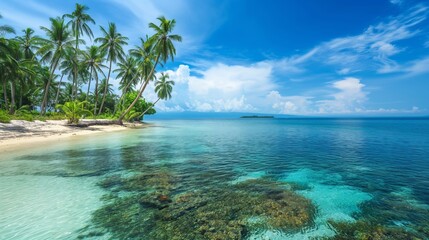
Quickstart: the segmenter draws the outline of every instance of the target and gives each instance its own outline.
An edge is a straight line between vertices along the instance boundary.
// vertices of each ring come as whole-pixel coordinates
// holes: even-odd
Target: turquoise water
[[[410,235],[423,239],[429,239],[429,119],[235,119],[231,120],[168,120],[151,122],[153,127],[112,133],[59,142],[35,149],[26,149],[19,153],[0,156],[0,239],[169,239],[169,231],[175,232],[178,239],[215,239],[221,235],[225,239],[308,239],[322,237],[336,238],[342,234],[348,239],[361,238],[376,231],[383,236],[401,239]],[[285,216],[288,202],[297,213]],[[260,205],[261,201],[272,202],[271,208]]]

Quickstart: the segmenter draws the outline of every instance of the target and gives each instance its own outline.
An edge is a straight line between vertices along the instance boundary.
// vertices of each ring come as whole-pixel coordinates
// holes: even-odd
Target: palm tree
[[[153,23],[149,23],[149,27],[153,29],[156,33],[149,39],[150,43],[153,47],[154,52],[156,56],[155,61],[152,68],[140,90],[137,96],[128,108],[121,115],[118,120],[121,122],[125,116],[134,106],[142,95],[147,85],[154,74],[156,67],[160,59],[163,64],[170,58],[173,62],[175,53],[176,55],[176,50],[174,46],[173,41],[181,42],[183,38],[179,35],[171,34],[175,26],[176,22],[175,20],[168,20],[164,17],[157,18],[160,22],[159,26]]]
[[[54,105],[56,108],[56,104],[57,105],[61,90],[61,87],[64,85],[62,81],[64,76],[66,73],[67,72],[63,70],[62,72],[61,70],[61,75],[60,80],[57,87],[57,91],[55,96]]]
[[[63,77],[66,76],[68,80],[72,83],[73,89],[71,93],[72,98],[74,98],[73,94],[74,94],[76,90],[75,88],[74,77],[74,73],[78,71],[79,65],[76,58],[75,57],[75,51],[73,47],[69,46],[67,46],[64,50],[63,56],[59,68],[61,71],[61,75],[60,82],[62,82]],[[57,97],[53,105],[56,106],[57,104],[57,99],[58,101]],[[61,84],[58,85],[61,86]],[[57,93],[59,92],[58,90]]]
[[[0,25],[0,35],[2,35],[10,33],[15,34],[15,30],[11,27],[7,25]],[[3,18],[1,14],[0,16],[0,19]]]
[[[50,61],[50,72],[51,70],[50,78],[47,83],[44,90],[44,94],[41,106],[41,115],[45,114],[48,98],[49,89],[54,73],[57,68],[59,64],[60,60],[64,54],[66,48],[72,44],[71,38],[71,34],[68,30],[65,23],[63,18],[58,17],[56,18],[50,18],[51,24],[51,28],[41,27],[42,30],[46,32],[48,39],[44,39],[44,45],[38,50],[42,55],[42,61]]]
[[[87,6],[76,3],[76,8],[72,14],[65,14],[62,18],[66,17],[71,19],[67,24],[67,26],[72,25],[72,32],[75,37],[75,59],[76,63],[79,50],[79,38],[85,34],[91,38],[93,37],[93,33],[91,29],[87,23],[95,24],[95,21],[89,15],[84,12],[90,9]],[[77,88],[78,85],[77,80],[77,69],[75,69],[73,73],[73,81],[75,92],[74,98],[76,98]]]
[[[8,33],[12,33],[14,34],[15,32],[13,28],[7,25],[0,25],[0,75],[3,86],[4,104],[6,110],[8,107],[8,99],[6,85],[7,85],[7,81],[5,77],[6,72],[6,68],[5,66],[9,60],[7,55],[13,50],[10,48],[10,44],[8,40],[9,39],[4,38],[3,36]],[[1,14],[0,16],[0,20],[2,18]]]
[[[34,59],[35,55],[35,54],[39,49],[43,41],[43,39],[36,35],[32,35],[34,34],[34,30],[30,28],[27,28],[21,31],[25,34],[22,36],[17,37],[17,41],[18,41],[21,47],[23,52],[26,59]]]
[[[0,78],[3,79],[3,90],[5,97],[5,104],[7,105],[6,83],[9,82],[10,84],[10,90],[11,102],[9,110],[10,115],[14,113],[17,106],[16,103],[16,95],[17,83],[22,82],[19,80],[25,78],[29,75],[34,74],[34,70],[32,72],[33,62],[24,58],[19,45],[16,40],[8,41],[9,47],[10,52],[6,56],[0,63],[1,69],[0,74]]]
[[[153,107],[154,107],[157,102],[162,99],[165,100],[165,99],[169,99],[172,97],[171,95],[174,83],[174,81],[170,80],[166,80],[170,77],[169,76],[168,74],[161,73],[161,75],[157,81],[155,83],[155,91],[157,94],[158,98],[153,104],[149,104],[149,106],[139,117],[139,118],[143,117],[145,113]]]
[[[138,64],[136,59],[130,56],[127,56],[126,60],[121,61],[116,65],[118,65],[118,69],[116,69],[112,72],[117,73],[117,79],[121,79],[120,82],[119,90],[123,90],[118,104],[120,104],[123,108],[125,101],[125,97],[126,93],[136,85],[138,80],[138,73],[137,64]]]
[[[95,115],[97,111],[98,95],[99,97],[98,90],[98,73],[101,73],[105,78],[102,68],[105,68],[106,66],[102,64],[104,60],[104,56],[103,52],[101,52],[99,47],[95,46],[90,46],[92,47],[88,48],[86,52],[84,52],[84,64],[90,69],[90,73],[89,77],[90,77],[88,85],[87,96],[89,95],[90,86],[91,84],[91,80],[94,78],[96,82],[94,93],[95,93],[94,108],[94,115]]]
[[[103,32],[104,36],[95,40],[97,42],[101,42],[101,47],[100,45],[101,50],[107,53],[107,59],[110,63],[109,64],[109,69],[105,86],[103,94],[103,97],[98,114],[101,114],[106,97],[107,92],[107,88],[112,68],[112,63],[123,59],[124,53],[122,46],[127,44],[126,40],[129,38],[123,36],[117,32],[116,25],[113,23],[109,23],[109,27],[107,32],[103,27],[100,27],[102,32]]]

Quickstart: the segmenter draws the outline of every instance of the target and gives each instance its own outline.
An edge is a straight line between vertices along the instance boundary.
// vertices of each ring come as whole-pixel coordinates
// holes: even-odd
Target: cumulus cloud
[[[176,85],[177,84],[187,83],[190,77],[190,69],[188,65],[183,65],[181,64],[176,71],[170,70],[165,71],[164,73],[168,74],[170,80],[174,81]]]
[[[335,91],[331,94],[323,96],[317,98],[312,96],[283,96],[277,91],[271,91],[267,96],[268,101],[272,104],[272,108],[278,112],[276,113],[287,114],[336,114],[343,113],[362,112],[364,109],[363,104],[367,99],[367,93],[363,89],[365,86],[359,79],[350,77],[330,83],[328,87]]]
[[[180,111],[223,112],[266,111],[263,101],[268,92],[276,88],[271,78],[271,72],[272,66],[267,63],[260,62],[248,65],[238,65],[214,64],[206,70],[198,70],[197,76],[191,74],[192,72],[188,65],[180,65],[177,69],[165,71],[176,84],[173,89],[172,99],[167,101],[160,101],[156,108],[162,111],[172,111],[176,110]],[[157,98],[154,92],[154,84],[152,83],[146,90],[145,98],[154,102]]]
[[[367,93],[363,91],[364,84],[362,84],[358,78],[349,77],[342,80],[336,81],[332,83],[331,87],[338,91],[330,96],[334,99],[320,100],[315,104],[318,106],[318,112],[323,113],[344,113],[355,112],[356,110],[361,108],[362,104],[367,98]]]
[[[273,88],[274,84],[270,81],[270,77],[272,68],[270,65],[262,63],[258,63],[250,66],[245,66],[237,65],[231,66],[223,64],[216,64],[207,70],[202,72],[202,77],[191,77],[189,80],[189,91],[196,95],[226,97],[237,96],[247,93],[255,93]]]
[[[240,98],[222,99],[209,100],[206,102],[201,102],[198,100],[193,101],[192,103],[188,103],[188,105],[187,105],[190,110],[202,112],[237,112],[254,111],[255,109],[252,105],[247,103],[245,98],[246,97],[242,96]]]
[[[317,88],[317,93],[308,92],[304,95],[284,95],[279,91],[279,87],[272,80],[272,66],[265,62],[246,65],[228,65],[218,63],[203,71],[198,70],[198,76],[194,76],[191,68],[186,65],[181,65],[176,69],[167,71],[178,84],[174,85],[173,98],[167,101],[160,101],[156,107],[159,111],[168,112],[196,111],[201,112],[256,112],[301,115],[348,114],[383,114],[416,113],[420,111],[417,106],[410,109],[379,108],[373,109],[367,109],[365,105],[368,99],[369,92],[365,89],[365,85],[359,78],[347,77],[336,81],[328,82]],[[424,67],[429,60],[423,60],[412,65],[414,71],[427,71]],[[156,100],[156,96],[153,92],[153,84],[144,96],[151,101]]]
[[[254,104],[258,105],[268,92],[276,88],[271,78],[272,67],[269,63],[261,62],[249,65],[236,65],[216,64],[204,71],[199,71],[201,77],[192,76],[189,78],[188,87],[189,100],[187,105],[190,110],[201,111],[247,111],[259,109]]]
[[[302,96],[283,96],[277,91],[272,91],[267,95],[267,99],[272,103],[272,108],[278,112],[278,113],[285,114],[307,114],[312,112],[311,107],[313,103],[311,102],[312,97]]]

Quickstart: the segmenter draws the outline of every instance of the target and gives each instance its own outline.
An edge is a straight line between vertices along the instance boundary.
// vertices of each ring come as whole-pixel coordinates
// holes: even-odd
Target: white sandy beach
[[[49,120],[45,122],[37,121],[32,122],[21,120],[12,120],[11,123],[0,123],[0,154],[11,151],[24,145],[28,147],[41,145],[52,141],[56,141],[67,138],[71,138],[86,135],[106,132],[119,131],[129,129],[126,124],[125,126],[117,125],[99,125],[87,127],[75,127],[66,125],[67,120]]]

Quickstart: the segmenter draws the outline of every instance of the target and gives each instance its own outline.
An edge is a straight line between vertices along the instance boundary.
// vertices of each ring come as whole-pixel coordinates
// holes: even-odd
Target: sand
[[[36,147],[54,141],[58,141],[67,138],[75,138],[87,135],[106,132],[119,131],[130,129],[129,127],[133,127],[136,125],[101,125],[86,127],[78,127],[68,126],[66,120],[49,120],[45,122],[37,121],[32,122],[21,120],[12,120],[11,123],[0,123],[0,154],[15,150],[21,146],[25,145],[27,147]]]

